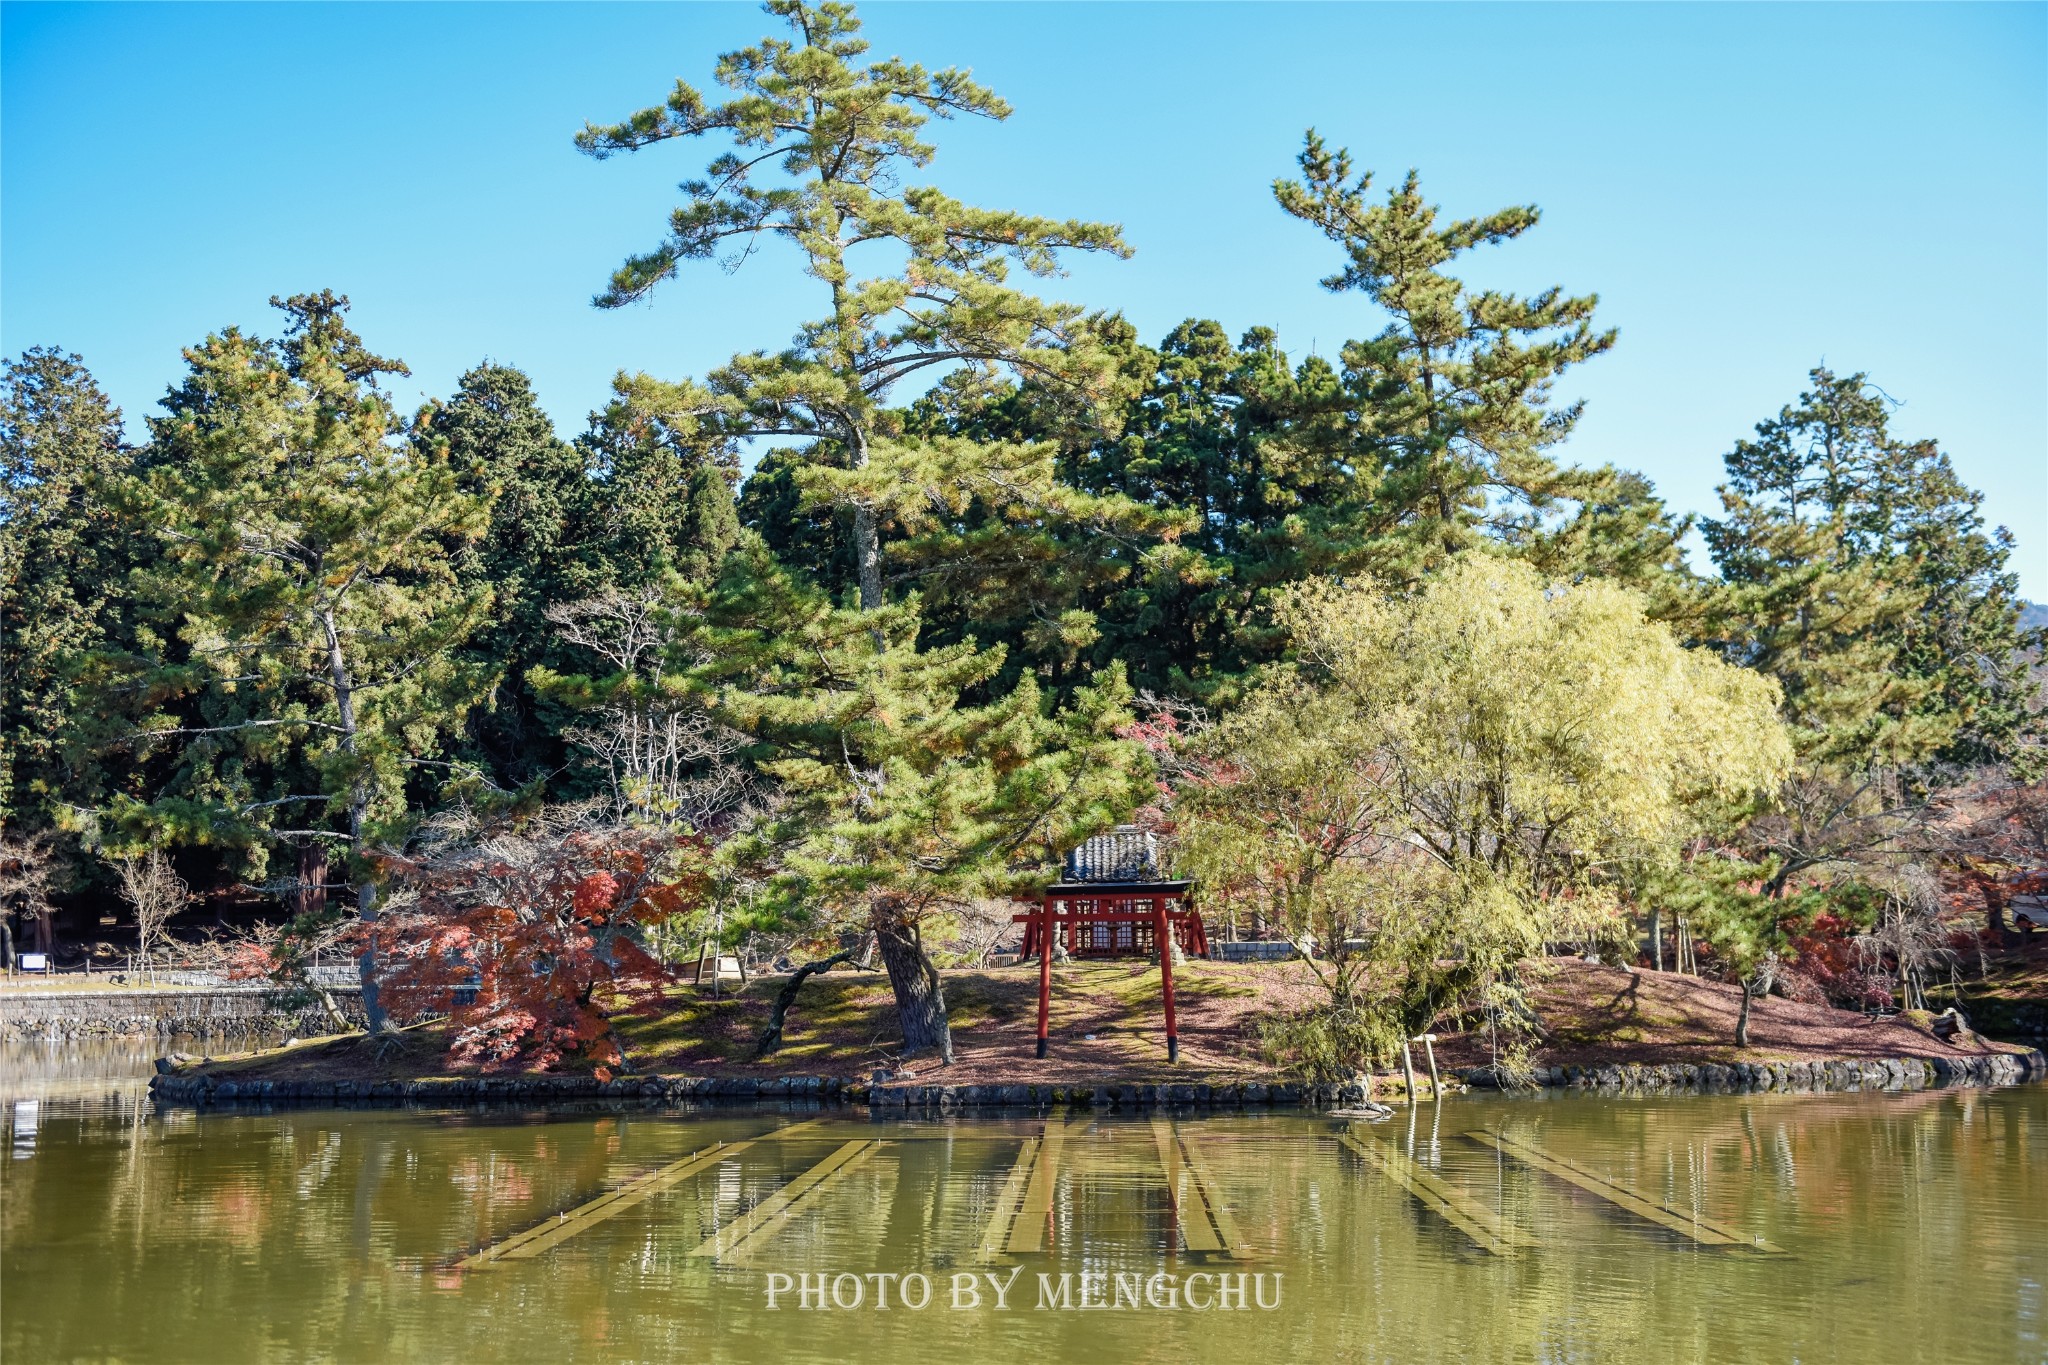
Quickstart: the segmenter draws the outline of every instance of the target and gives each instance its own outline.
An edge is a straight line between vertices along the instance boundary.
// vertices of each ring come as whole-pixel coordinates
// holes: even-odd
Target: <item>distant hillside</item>
[[[2020,624],[2026,628],[2037,628],[2048,627],[2048,605],[2022,601],[2021,605]]]

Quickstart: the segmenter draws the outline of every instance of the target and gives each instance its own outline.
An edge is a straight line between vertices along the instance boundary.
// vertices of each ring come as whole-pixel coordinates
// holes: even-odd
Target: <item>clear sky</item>
[[[1123,309],[1151,340],[1188,315],[1276,327],[1290,354],[1325,353],[1381,324],[1361,298],[1321,292],[1335,250],[1274,207],[1269,190],[1312,123],[1387,181],[1413,166],[1450,214],[1537,203],[1544,222],[1526,238],[1475,257],[1466,277],[1491,286],[1597,292],[1621,342],[1566,385],[1588,408],[1568,457],[1642,469],[1677,508],[1711,511],[1723,451],[1795,395],[1812,364],[1864,371],[1904,404],[1894,429],[1938,438],[2018,540],[2023,592],[2048,600],[2048,10],[2037,5],[1047,5],[866,5],[875,52],[970,68],[1017,107],[1007,124],[939,125],[932,180],[973,203],[1122,222],[1137,257],[1084,264],[1057,287],[1076,302]],[[462,370],[486,357],[524,367],[563,433],[574,434],[620,368],[698,375],[736,350],[779,346],[818,308],[813,285],[773,258],[728,276],[705,264],[629,311],[598,312],[587,301],[619,259],[656,241],[676,182],[699,171],[710,149],[674,144],[602,164],[573,151],[575,128],[658,101],[678,76],[707,88],[714,55],[757,40],[774,22],[749,5],[15,5],[0,30],[0,351],[52,343],[80,352],[137,428],[179,370],[179,348],[228,323],[274,332],[267,296],[329,286],[350,295],[367,342],[412,364],[402,398],[447,393]]]

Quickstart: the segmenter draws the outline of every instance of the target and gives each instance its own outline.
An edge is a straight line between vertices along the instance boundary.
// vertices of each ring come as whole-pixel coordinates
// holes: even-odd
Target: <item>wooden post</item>
[[[1432,1087],[1432,1100],[1440,1099],[1440,1083],[1439,1074],[1433,1051],[1434,1034],[1425,1034],[1420,1036],[1425,1048]]]
[[[1403,1059],[1408,1101],[1412,1104],[1417,1100],[1415,1071],[1413,1066],[1411,1041],[1403,1039]]]
[[[1040,951],[1040,972],[1036,1051],[1036,1058],[1043,1059],[1048,1055],[1050,968],[1052,954],[1052,898],[1046,895],[1041,904],[1038,940]]]
[[[1168,1060],[1175,1063],[1178,1059],[1178,1045],[1173,984],[1171,930],[1165,910],[1166,900],[1156,895],[1152,900],[1156,945],[1160,958]]]

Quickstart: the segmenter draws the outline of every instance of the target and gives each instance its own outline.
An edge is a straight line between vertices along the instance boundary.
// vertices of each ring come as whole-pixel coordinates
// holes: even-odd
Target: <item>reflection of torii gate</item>
[[[1157,862],[1153,835],[1122,825],[1110,833],[1090,839],[1066,856],[1064,880],[1047,887],[1037,910],[1012,917],[1027,926],[1020,958],[1038,957],[1040,966],[1036,1057],[1048,1056],[1051,958],[1059,948],[1072,957],[1157,956],[1160,963],[1168,1060],[1179,1060],[1170,943],[1177,941],[1183,955],[1207,957],[1208,947],[1201,917],[1187,904],[1194,882],[1156,880]]]

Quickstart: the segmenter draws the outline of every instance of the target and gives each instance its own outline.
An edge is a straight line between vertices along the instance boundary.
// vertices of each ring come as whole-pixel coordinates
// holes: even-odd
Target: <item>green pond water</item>
[[[1373,1125],[1310,1116],[969,1118],[874,1123],[856,1112],[708,1108],[697,1113],[341,1110],[157,1111],[142,1088],[148,1050],[14,1047],[0,1054],[0,1106],[7,1123],[0,1192],[0,1357],[7,1361],[459,1361],[1010,1362],[1557,1361],[2044,1362],[2048,1352],[2048,1087],[1841,1096],[1461,1098]]]

